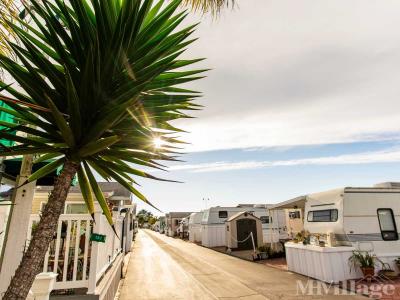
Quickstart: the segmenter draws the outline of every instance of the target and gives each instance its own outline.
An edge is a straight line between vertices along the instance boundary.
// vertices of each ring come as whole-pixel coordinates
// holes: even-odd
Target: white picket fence
[[[95,215],[95,223],[89,214],[62,214],[59,220],[57,231],[46,255],[43,267],[43,272],[53,272],[58,274],[54,288],[56,290],[61,289],[88,288],[88,293],[94,293],[96,286],[98,282],[111,266],[118,255],[122,252],[121,239],[123,231],[123,218],[118,216],[114,218],[115,226],[118,236],[116,236],[111,227],[104,216],[99,211]],[[27,241],[27,246],[29,245],[30,239],[35,226],[39,221],[39,215],[31,215],[29,226]],[[90,235],[94,233],[106,235],[105,243],[90,241]]]

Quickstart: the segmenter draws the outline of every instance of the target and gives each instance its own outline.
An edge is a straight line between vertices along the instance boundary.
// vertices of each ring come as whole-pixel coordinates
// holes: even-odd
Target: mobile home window
[[[293,212],[289,212],[289,219],[300,219],[300,211],[291,211]]]
[[[381,233],[383,240],[387,241],[398,240],[398,235],[395,221],[394,216],[392,209],[377,209],[378,217]]]
[[[307,220],[309,222],[336,222],[338,218],[338,210],[336,209],[328,209],[326,210],[309,211],[308,213]]]
[[[175,226],[178,226],[179,224],[179,220],[177,219],[175,219]]]
[[[228,216],[228,212],[226,211],[219,211],[218,214],[219,214],[219,218],[227,218]]]
[[[267,224],[272,223],[272,217],[270,220],[270,217],[266,216],[262,216],[260,217],[262,224]]]

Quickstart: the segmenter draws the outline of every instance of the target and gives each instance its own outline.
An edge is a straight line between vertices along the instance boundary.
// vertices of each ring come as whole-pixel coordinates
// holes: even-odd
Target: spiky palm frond
[[[7,55],[12,55],[13,53],[11,48],[7,42],[11,39],[15,39],[15,35],[12,29],[10,31],[10,27],[7,21],[12,21],[17,18],[21,10],[19,7],[23,5],[18,5],[15,0],[0,0],[0,53]]]
[[[111,224],[111,216],[94,175],[94,170],[106,180],[115,180],[128,189],[141,200],[150,203],[133,185],[136,177],[159,179],[141,170],[143,166],[147,168],[160,168],[159,160],[175,160],[177,139],[170,134],[180,131],[169,122],[177,119],[189,117],[183,111],[199,109],[193,102],[200,94],[175,86],[201,78],[200,74],[206,70],[188,70],[188,66],[200,60],[179,60],[180,55],[194,39],[189,39],[196,26],[177,29],[186,16],[186,12],[175,13],[182,0],[160,1],[153,5],[153,0],[88,0],[50,1],[32,0],[26,9],[31,19],[30,24],[19,18],[14,22],[8,19],[7,24],[22,45],[8,41],[18,60],[11,59],[5,55],[0,54],[0,64],[14,79],[9,82],[0,82],[2,98],[12,109],[0,107],[4,111],[14,116],[18,124],[2,122],[4,129],[0,131],[0,138],[16,142],[16,146],[0,149],[0,156],[31,154],[40,154],[38,161],[52,161],[32,175],[28,181],[33,181],[54,171],[68,161],[79,163],[78,177],[83,194],[89,210],[93,210],[93,198],[98,200]],[[162,139],[165,144],[156,150],[152,142],[154,138]],[[26,135],[14,135],[15,130]]]

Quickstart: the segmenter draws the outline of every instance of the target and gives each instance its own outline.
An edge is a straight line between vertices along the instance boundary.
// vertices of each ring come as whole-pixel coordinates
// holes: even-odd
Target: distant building
[[[179,227],[180,225],[180,221],[184,218],[190,216],[191,212],[170,212],[165,215],[166,229],[166,233],[167,235],[172,237],[177,236]]]

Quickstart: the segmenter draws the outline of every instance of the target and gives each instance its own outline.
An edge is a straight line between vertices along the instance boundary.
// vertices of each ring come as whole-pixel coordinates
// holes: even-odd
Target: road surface
[[[323,289],[312,288],[314,295],[303,295],[302,286],[305,294],[310,291],[307,287],[307,279],[299,275],[232,257],[194,244],[146,230],[142,230],[138,233],[129,263],[126,277],[123,282],[120,291],[119,300],[141,299],[139,300],[160,299],[246,299],[250,300],[305,299],[351,300],[366,299],[362,297],[349,295],[334,295],[333,287],[328,290],[330,294],[326,295]]]

